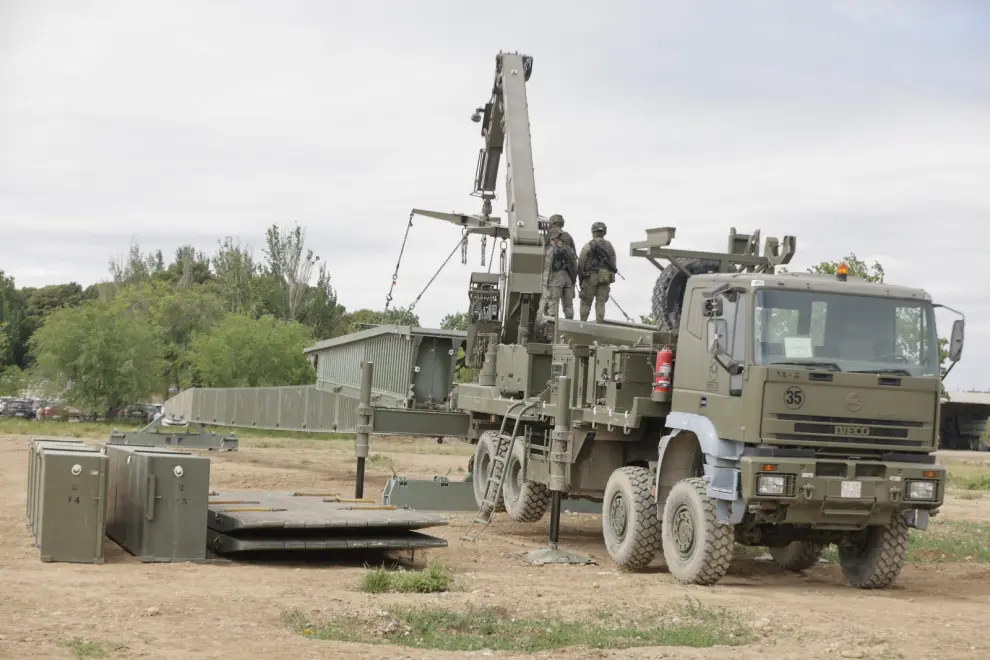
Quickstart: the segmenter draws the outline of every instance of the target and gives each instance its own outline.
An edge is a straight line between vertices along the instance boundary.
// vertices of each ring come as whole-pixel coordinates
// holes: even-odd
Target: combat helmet
[[[602,235],[606,235],[607,230],[605,223],[599,221],[592,224],[591,229],[592,234],[599,233],[599,231]]]
[[[549,217],[549,224],[551,227],[555,226],[564,227],[564,218],[559,214],[555,214]]]

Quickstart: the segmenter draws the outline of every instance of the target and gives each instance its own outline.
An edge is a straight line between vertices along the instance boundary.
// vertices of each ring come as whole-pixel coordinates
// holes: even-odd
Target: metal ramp
[[[425,528],[447,525],[448,521],[440,516],[378,504],[373,501],[344,498],[332,493],[302,493],[255,491],[215,491],[210,494],[207,539],[209,551],[219,555],[266,551],[391,550],[411,550],[446,547],[447,540],[415,531]]]
[[[232,434],[219,434],[208,430],[202,423],[170,420],[164,417],[160,417],[139,430],[123,433],[114,427],[109,435],[107,444],[174,449],[206,449],[212,451],[237,451],[239,444],[237,437]]]

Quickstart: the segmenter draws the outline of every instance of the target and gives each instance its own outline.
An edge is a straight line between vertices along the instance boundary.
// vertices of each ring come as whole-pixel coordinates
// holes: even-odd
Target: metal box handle
[[[156,499],[156,479],[154,474],[148,475],[148,485],[145,520],[150,522],[154,520],[154,516]]]

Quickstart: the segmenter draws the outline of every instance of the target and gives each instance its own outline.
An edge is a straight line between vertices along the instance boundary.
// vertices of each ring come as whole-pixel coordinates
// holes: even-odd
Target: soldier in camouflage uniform
[[[552,229],[550,233],[550,243],[547,250],[544,271],[547,283],[543,309],[545,320],[556,316],[559,303],[562,299],[564,315],[567,319],[574,319],[574,288],[578,270],[575,252],[569,246],[564,243],[559,229]]]
[[[554,229],[558,229],[560,233],[562,242],[566,245],[577,255],[576,245],[573,239],[569,233],[563,230],[564,220],[562,216],[558,214],[554,214],[549,219],[549,227],[551,231]]]
[[[593,238],[582,249],[578,263],[578,271],[581,285],[580,294],[581,321],[587,321],[590,314],[591,302],[595,301],[596,322],[603,322],[605,315],[605,306],[610,294],[610,285],[614,281],[617,270],[616,253],[611,243],[604,238],[607,228],[603,222],[594,222],[591,229]]]

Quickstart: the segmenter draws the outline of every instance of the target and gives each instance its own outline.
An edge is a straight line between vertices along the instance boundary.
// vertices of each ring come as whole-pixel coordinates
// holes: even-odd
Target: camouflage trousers
[[[597,283],[597,277],[590,277],[582,280],[579,298],[580,296],[580,317],[582,321],[587,321],[590,314],[592,302],[595,302],[596,322],[600,323],[604,321],[605,315],[605,308],[610,292],[610,283],[601,284]]]
[[[563,301],[563,314],[566,319],[574,319],[574,284],[566,272],[560,271],[551,274],[548,283],[544,309],[544,318],[551,319],[556,315],[559,303]]]

